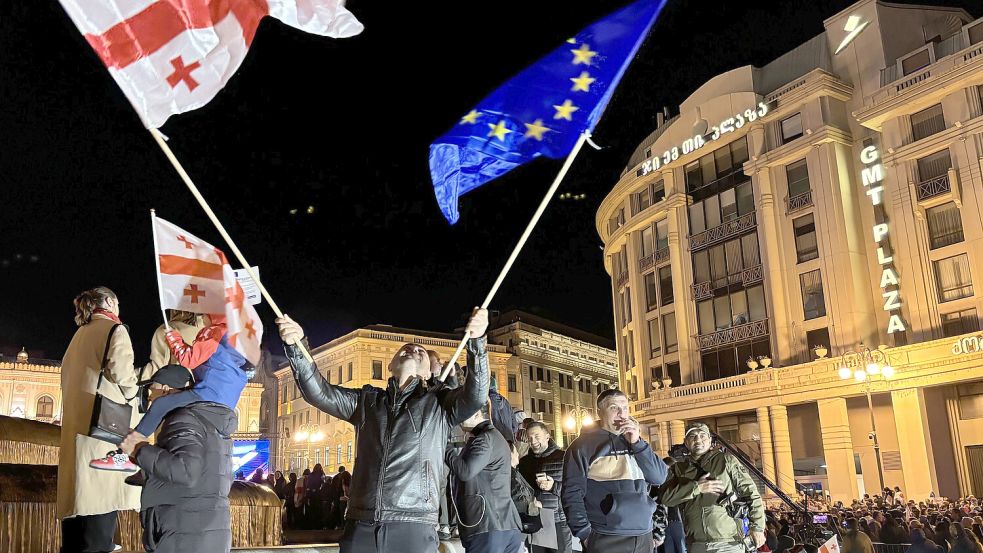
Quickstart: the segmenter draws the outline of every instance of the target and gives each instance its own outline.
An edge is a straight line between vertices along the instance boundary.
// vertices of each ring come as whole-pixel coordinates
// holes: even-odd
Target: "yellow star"
[[[475,124],[477,119],[480,114],[475,110],[471,110],[469,113],[462,117],[460,124],[468,123],[469,124]]]
[[[582,63],[589,66],[593,57],[597,55],[597,52],[591,51],[586,43],[584,43],[577,49],[571,51],[574,55],[573,65],[577,65]]]
[[[542,125],[544,124],[541,119],[537,119],[532,123],[524,123],[527,129],[526,133],[524,135],[525,138],[534,138],[539,141],[542,141],[544,132],[552,130]]]
[[[554,115],[554,119],[565,119],[572,122],[572,118],[571,114],[575,111],[580,109],[572,104],[571,100],[566,99],[562,105],[552,105],[558,112]]]
[[[505,120],[501,120],[496,124],[487,124],[491,130],[487,136],[490,137],[494,136],[504,142],[506,135],[514,131],[505,127]]]
[[[576,44],[576,42],[575,38],[570,38],[566,40],[567,43],[572,44]]]
[[[574,84],[572,91],[580,91],[589,92],[589,85],[596,81],[596,79],[589,76],[588,72],[582,72],[580,76],[576,78],[569,78]]]

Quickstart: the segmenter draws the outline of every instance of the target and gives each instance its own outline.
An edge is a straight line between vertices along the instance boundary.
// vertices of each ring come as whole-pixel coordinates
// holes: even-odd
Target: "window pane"
[[[736,195],[737,199],[738,215],[742,216],[755,211],[752,182],[748,181],[736,187]]]
[[[721,224],[720,203],[718,196],[709,196],[703,203],[705,210],[707,228],[713,228]]]
[[[699,161],[695,161],[685,166],[687,190],[691,191],[695,190],[703,186],[704,182],[702,176]]]
[[[738,216],[738,211],[734,189],[730,189],[720,193],[720,199],[722,218],[724,222],[736,219]]]
[[[793,228],[798,262],[800,263],[818,258],[818,249],[817,238],[813,215],[811,214],[806,216],[793,220]]]
[[[800,275],[804,315],[806,320],[823,316],[826,314],[821,275],[819,269]]]
[[[919,140],[945,130],[944,118],[941,103],[935,105],[911,115],[911,120],[913,140]]]
[[[763,286],[760,285],[750,288],[746,291],[748,300],[750,319],[754,321],[762,320],[766,318],[767,314],[763,289]]]
[[[741,282],[741,273],[744,267],[741,249],[741,243],[740,238],[726,242],[724,245],[726,255],[727,269],[730,284],[736,284]]]
[[[649,321],[650,357],[657,357],[661,352],[661,335],[658,322],[658,317]]]
[[[741,239],[742,246],[743,264],[745,268],[749,268],[754,267],[760,264],[760,255],[756,232],[743,236]]]
[[[727,270],[723,244],[708,249],[709,253],[711,272],[712,288],[718,288],[727,284]]]
[[[651,226],[644,228],[641,232],[641,257],[645,257],[654,253],[655,241],[654,230]]]
[[[788,194],[790,198],[809,191],[810,187],[806,160],[804,159],[788,165],[786,168],[788,183]]]
[[[801,118],[801,113],[798,113],[780,122],[782,141],[784,143],[801,136],[803,132]]]
[[[689,206],[689,217],[691,234],[697,234],[706,230],[706,226],[702,202]]]
[[[955,203],[951,202],[943,205],[927,209],[926,213],[929,232],[931,249],[937,248],[960,242],[964,240],[960,213]]]
[[[716,329],[714,320],[713,305],[712,300],[704,300],[706,301],[699,302],[697,306],[698,310],[699,330],[701,334],[708,334],[714,332]]]
[[[651,205],[651,197],[650,192],[647,186],[635,194],[636,202],[636,213],[642,211]]]
[[[664,181],[661,180],[654,184],[653,191],[654,191],[652,201],[653,204],[658,202],[665,198],[665,186]]]
[[[657,307],[657,294],[656,277],[655,273],[651,273],[644,275],[644,281],[646,293],[646,304],[649,311]]]
[[[966,253],[934,262],[938,293],[940,303],[954,300],[973,295],[973,289],[968,258]]]
[[[717,178],[721,177],[732,172],[733,166],[731,155],[731,151],[729,147],[725,146],[714,151],[713,155],[717,173]]]
[[[925,49],[918,53],[908,57],[902,61],[902,67],[903,75],[907,75],[929,65],[930,63],[930,55],[928,49]]]
[[[830,339],[829,335],[828,328],[823,328],[807,331],[806,335],[807,347],[811,351],[812,348],[816,346],[823,346],[829,351],[831,351]]]
[[[747,299],[744,291],[738,291],[730,295],[731,309],[733,321],[733,326],[749,323],[749,317]]]
[[[951,167],[951,160],[949,150],[946,149],[917,160],[918,173],[920,182],[924,182],[946,174]]]
[[[626,322],[630,323],[632,320],[632,314],[631,303],[630,288],[626,286],[624,291],[625,303]]]
[[[694,275],[694,279],[695,283],[706,282],[710,280],[710,274],[709,255],[707,250],[703,250],[693,255]]]
[[[732,320],[730,310],[730,303],[727,296],[715,297],[713,301],[714,308],[716,329],[719,330],[730,328]]]
[[[975,309],[969,309],[958,312],[945,314],[942,315],[942,329],[944,337],[950,337],[968,333],[979,331],[979,323],[976,311]]]
[[[668,247],[668,223],[666,219],[656,222],[656,251],[664,249]]]
[[[662,317],[663,334],[666,353],[672,353],[678,351],[678,346],[676,332],[675,316],[674,313],[670,313]]]
[[[702,174],[703,181],[706,185],[717,179],[717,173],[713,155],[709,154],[701,157],[699,161]]]
[[[732,160],[736,167],[741,167],[745,162],[749,160],[748,150],[746,137],[743,137],[730,144],[731,154]]]
[[[666,266],[662,267],[658,270],[661,305],[664,306],[673,303],[674,299],[672,280],[671,266]]]

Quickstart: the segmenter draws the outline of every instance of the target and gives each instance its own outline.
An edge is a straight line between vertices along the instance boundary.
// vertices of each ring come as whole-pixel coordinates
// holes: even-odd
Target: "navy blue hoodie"
[[[580,539],[590,538],[590,533],[633,536],[652,532],[652,517],[657,503],[649,496],[649,486],[660,486],[667,477],[667,467],[643,439],[632,445],[621,435],[612,433],[599,426],[585,431],[571,443],[564,456],[563,477],[564,486],[561,491],[561,500],[571,532]]]

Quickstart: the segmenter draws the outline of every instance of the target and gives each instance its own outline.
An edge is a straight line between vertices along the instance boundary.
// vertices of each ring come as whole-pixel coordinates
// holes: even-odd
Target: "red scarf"
[[[107,310],[100,308],[96,308],[93,313],[96,314],[100,314],[108,318],[113,321],[117,324],[123,324],[119,317],[115,314]]]

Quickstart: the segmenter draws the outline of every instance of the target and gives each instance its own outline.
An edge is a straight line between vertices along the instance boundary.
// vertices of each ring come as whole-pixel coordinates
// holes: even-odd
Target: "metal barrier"
[[[911,544],[891,544],[879,543],[875,542],[873,545],[875,553],[905,553],[910,546],[911,548]]]

